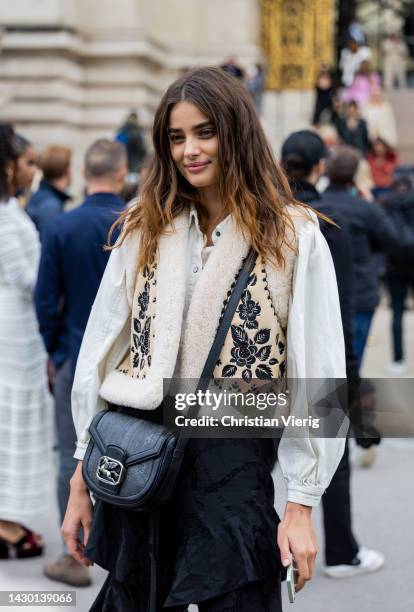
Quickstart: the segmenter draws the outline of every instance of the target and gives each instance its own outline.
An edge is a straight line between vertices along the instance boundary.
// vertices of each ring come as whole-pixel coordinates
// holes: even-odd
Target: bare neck
[[[62,191],[66,191],[69,185],[68,181],[66,177],[62,177],[62,178],[51,181],[51,183],[57,190]]]
[[[88,195],[93,195],[97,193],[117,193],[119,189],[118,190],[118,186],[110,182],[89,182],[87,185],[87,191]]]

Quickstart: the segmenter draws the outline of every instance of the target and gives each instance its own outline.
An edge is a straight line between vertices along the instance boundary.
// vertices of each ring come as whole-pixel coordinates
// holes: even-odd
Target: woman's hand
[[[284,516],[278,527],[278,545],[280,550],[282,563],[285,567],[289,565],[293,559],[298,570],[298,578],[296,586],[296,591],[300,591],[304,586],[306,581],[310,580],[312,577],[315,561],[318,549],[316,536],[311,519],[311,507],[291,502],[287,502]]]
[[[87,489],[82,476],[82,463],[80,460],[70,482],[71,489],[66,512],[61,529],[62,534],[70,555],[79,563],[87,567],[94,564],[83,554],[89,537],[92,521],[92,503]],[[80,529],[83,528],[83,543],[80,539]]]

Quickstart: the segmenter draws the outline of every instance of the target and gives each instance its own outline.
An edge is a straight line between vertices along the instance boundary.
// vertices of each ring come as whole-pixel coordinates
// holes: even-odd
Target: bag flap
[[[116,445],[125,450],[127,457],[125,464],[127,466],[145,461],[156,457],[160,454],[164,444],[168,438],[172,435],[165,426],[117,412],[109,411],[104,411],[95,416],[89,427],[90,434],[102,454],[104,454],[108,445]]]

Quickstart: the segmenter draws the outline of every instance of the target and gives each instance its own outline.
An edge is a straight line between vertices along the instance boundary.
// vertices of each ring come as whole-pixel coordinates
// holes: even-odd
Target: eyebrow
[[[190,129],[195,130],[197,130],[206,127],[212,127],[213,125],[212,121],[208,120],[197,124]],[[180,128],[168,128],[167,133],[168,131],[168,134],[180,132],[183,130]]]

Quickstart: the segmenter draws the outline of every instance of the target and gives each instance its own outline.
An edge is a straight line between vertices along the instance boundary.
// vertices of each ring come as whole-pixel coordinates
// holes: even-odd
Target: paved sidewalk
[[[352,484],[355,532],[360,544],[380,550],[386,554],[386,566],[381,572],[368,576],[336,581],[324,577],[320,572],[323,544],[320,511],[315,510],[315,524],[318,530],[321,552],[319,556],[314,579],[298,597],[294,606],[285,601],[285,612],[343,612],[414,612],[414,530],[412,516],[414,501],[413,475],[414,469],[414,440],[387,440],[379,447],[376,462],[371,469],[365,470],[355,465]],[[0,590],[68,590],[63,584],[51,582],[42,575],[43,560],[0,561]],[[383,376],[384,365],[389,358],[388,312],[382,309],[375,319],[365,364],[366,375]],[[52,558],[60,552],[56,507],[51,501],[51,512],[33,526],[45,536],[48,545],[46,558]],[[92,587],[77,590],[77,603],[76,610],[82,612],[87,611],[105,577],[105,572],[99,568],[93,567],[94,583]],[[409,313],[407,324],[407,336],[410,340],[409,357],[411,374],[414,375],[414,313]],[[21,607],[22,610],[58,610],[58,607]],[[355,464],[359,457],[359,449],[352,448],[352,459]],[[279,492],[278,509],[283,508],[283,499]],[[283,491],[283,485],[278,481],[276,485],[278,492]],[[16,608],[0,608],[8,611]],[[283,585],[284,597],[287,588]],[[192,607],[190,612],[195,612],[196,607]]]

